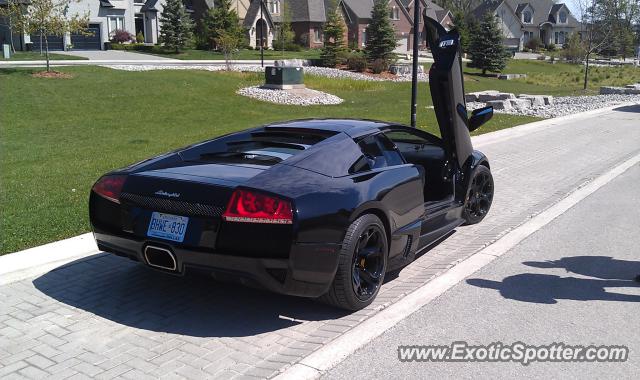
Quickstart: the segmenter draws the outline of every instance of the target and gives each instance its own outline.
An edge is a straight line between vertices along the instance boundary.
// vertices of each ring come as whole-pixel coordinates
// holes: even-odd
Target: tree
[[[478,27],[473,32],[470,40],[469,49],[470,67],[481,69],[483,76],[488,71],[495,72],[499,72],[505,68],[508,58],[508,54],[503,45],[503,38],[502,33],[498,26],[496,18],[491,12],[486,13]]]
[[[13,37],[16,32],[16,27],[20,20],[21,16],[24,11],[24,6],[22,1],[18,0],[7,0],[5,7],[0,7],[0,19],[3,19],[4,24],[9,32],[11,49],[13,53],[15,53],[15,49]]]
[[[281,21],[277,28],[276,35],[272,43],[274,50],[291,50],[298,49],[296,44],[294,44],[295,34],[293,31],[291,23],[292,21],[291,9],[289,7],[287,1],[282,1],[281,14]]]
[[[606,49],[611,43],[613,34],[611,25],[608,25],[607,18],[600,18],[604,17],[597,9],[597,0],[576,0],[582,27],[583,28],[580,32],[583,43],[583,55],[585,62],[583,89],[586,90],[588,86],[588,81],[590,60],[591,54],[596,54]]]
[[[223,32],[215,41],[217,47],[224,55],[225,60],[226,68],[229,72],[231,69],[231,60],[234,54],[242,43],[242,37],[237,34],[238,33]]]
[[[231,5],[231,0],[218,0],[214,8],[210,9],[205,15],[201,23],[201,28],[204,39],[211,49],[220,49],[216,41],[224,35],[226,41],[231,38],[240,45],[244,37],[244,30],[240,25],[239,19],[238,15]]]
[[[580,35],[576,32],[571,34],[566,42],[562,52],[562,56],[568,61],[574,63],[581,63],[583,58],[585,54],[585,50],[581,40],[580,39]]]
[[[453,13],[453,22],[460,36],[461,48],[463,52],[467,52],[469,45],[471,36],[471,32],[470,30],[472,26],[465,16],[463,12],[458,10]]]
[[[346,50],[344,38],[345,29],[343,21],[340,15],[337,0],[332,0],[330,4],[330,9],[328,13],[328,17],[324,27],[324,42],[321,56],[324,66],[329,67],[335,67],[338,62],[338,56]]]
[[[160,40],[166,47],[179,53],[182,48],[186,47],[192,37],[193,23],[190,16],[187,13],[181,0],[167,0],[162,12],[160,20],[162,26],[160,34]]]
[[[397,46],[397,42],[394,28],[390,21],[389,14],[388,1],[384,0],[375,0],[371,16],[371,21],[366,29],[366,40],[365,53],[370,63],[378,59],[382,59],[388,63],[393,57],[393,53]]]
[[[80,0],[30,0],[29,4],[24,12],[20,12],[15,21],[15,30],[20,30],[28,34],[39,34],[44,41],[45,49],[46,68],[49,73],[50,69],[50,62],[48,38],[52,35],[59,36],[63,36],[68,33],[87,33],[89,19],[88,14],[81,15],[75,14],[72,15],[68,14],[69,5],[73,2],[77,2]]]

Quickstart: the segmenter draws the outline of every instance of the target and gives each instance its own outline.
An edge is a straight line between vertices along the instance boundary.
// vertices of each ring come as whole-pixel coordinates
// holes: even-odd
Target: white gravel
[[[613,106],[624,103],[633,102],[640,103],[640,95],[624,95],[613,94],[609,95],[577,96],[554,97],[554,105],[535,107],[523,110],[510,109],[512,110],[495,110],[496,113],[500,113],[516,115],[525,115],[546,118],[552,118]],[[486,103],[478,102],[469,102],[466,107],[471,110],[484,107]]]
[[[260,100],[279,104],[307,106],[316,105],[336,105],[342,103],[343,99],[331,94],[306,88],[302,89],[283,90],[277,89],[268,89],[257,86],[253,86],[240,89],[237,92],[238,94]]]
[[[304,68],[305,74],[313,75],[336,79],[349,79],[367,81],[378,81],[401,82],[411,81],[411,75],[398,76],[394,78],[382,78],[355,72],[323,67],[308,66]],[[215,65],[166,65],[104,65],[104,67],[118,70],[133,71],[170,70],[192,70],[221,71],[226,70],[225,64]],[[238,71],[263,72],[264,68],[258,65],[232,65],[231,70]],[[428,75],[423,73],[418,75],[418,80],[424,82],[428,82]]]

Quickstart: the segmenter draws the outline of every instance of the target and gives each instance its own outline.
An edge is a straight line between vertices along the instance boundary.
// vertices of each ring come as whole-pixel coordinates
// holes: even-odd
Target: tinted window
[[[393,131],[389,131],[384,134],[395,143],[400,142],[418,144],[428,144],[432,143],[425,138],[421,136],[401,130],[397,130]]]
[[[404,160],[396,148],[392,141],[382,134],[366,136],[357,142],[363,154],[363,156],[351,166],[350,172],[353,173],[379,168],[404,164]]]

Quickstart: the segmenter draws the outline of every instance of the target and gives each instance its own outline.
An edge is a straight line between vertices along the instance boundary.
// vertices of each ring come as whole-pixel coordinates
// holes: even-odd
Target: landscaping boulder
[[[485,102],[487,106],[491,106],[496,110],[510,110],[513,108],[511,102],[511,100],[492,100],[492,101]]]
[[[640,86],[636,87],[636,85],[629,85],[625,87],[618,87],[604,86],[600,87],[600,94],[603,95],[611,94],[630,95],[636,95],[640,94]]]
[[[527,74],[500,74],[496,77],[501,80],[508,80],[522,78],[526,78],[527,76]]]
[[[524,99],[530,102],[530,106],[535,107],[540,107],[545,105],[545,101],[543,96],[539,95],[520,94],[518,97],[520,99]]]
[[[544,104],[547,105],[553,105],[554,103],[554,101],[553,96],[549,95],[543,95]]]
[[[303,60],[297,59],[290,59],[288,60],[275,60],[274,62],[274,66],[277,67],[303,67],[305,62]]]
[[[498,91],[492,90],[485,91],[468,94],[470,97],[477,97],[476,100],[471,101],[487,102],[495,100],[499,100],[514,99],[516,98],[514,94],[510,93],[503,93]]]
[[[517,99],[510,99],[511,107],[517,110],[523,110],[527,109],[531,107],[531,102],[527,99],[521,99],[515,98]]]
[[[411,64],[393,64],[389,66],[389,71],[394,74],[397,75],[411,75],[413,70],[413,68]],[[424,73],[424,68],[422,65],[418,65],[418,74],[420,74]]]

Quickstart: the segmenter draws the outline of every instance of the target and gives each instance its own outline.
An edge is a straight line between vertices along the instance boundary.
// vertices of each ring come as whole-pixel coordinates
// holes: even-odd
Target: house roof
[[[373,0],[341,0],[352,12],[357,18],[362,19],[371,19],[371,14],[373,7]]]
[[[158,10],[156,7],[158,0],[147,0],[143,6],[141,7],[141,11],[144,12],[158,12]],[[101,0],[101,2],[103,1],[107,1],[108,3],[108,0]]]
[[[258,15],[260,11],[260,7],[262,3],[261,1],[252,1],[248,9],[244,19],[243,26],[247,28],[251,28]],[[267,21],[269,25],[273,26],[274,21],[271,16],[271,15],[266,6],[263,10],[263,16]]]
[[[521,0],[485,0],[472,12],[477,17],[481,17],[488,12],[495,12],[499,6],[503,3],[509,8],[514,11],[516,15],[520,16],[523,10],[528,6],[533,10],[532,20],[531,24],[539,26],[544,23],[549,22],[555,24],[556,22],[554,14],[563,7],[565,7],[564,3],[555,4],[553,0],[536,0],[529,2]],[[573,27],[579,24],[573,15],[569,11],[568,13],[567,26]]]
[[[319,22],[321,23],[326,22],[326,14],[329,2],[326,0],[285,0],[285,4],[281,6],[281,13],[273,15],[272,16],[274,22],[281,22],[282,18],[282,10],[287,8],[290,13],[291,22]]]

